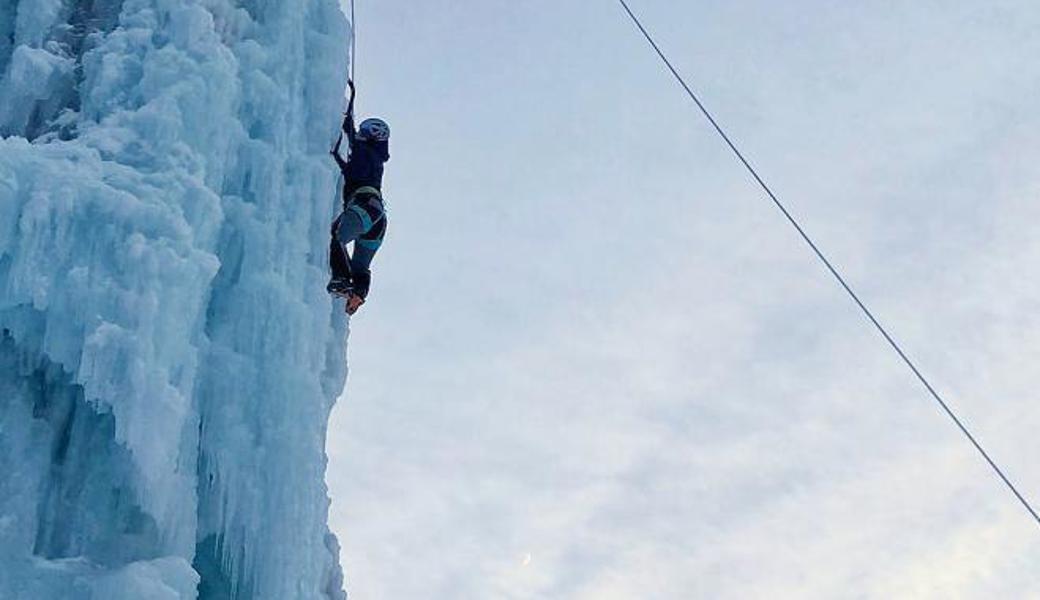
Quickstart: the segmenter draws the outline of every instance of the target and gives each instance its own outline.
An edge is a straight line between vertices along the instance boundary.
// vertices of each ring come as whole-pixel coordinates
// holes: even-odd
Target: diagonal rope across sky
[[[667,57],[655,40],[629,6],[626,0],[618,0],[633,23],[639,30],[664,64],[729,148],[817,257],[914,375],[923,385],[931,396],[970,442],[1036,522],[1040,526],[1040,516],[1028,501],[989,454],[909,357],[885,327],[859,297],[832,263],[740,151],[704,104]]]

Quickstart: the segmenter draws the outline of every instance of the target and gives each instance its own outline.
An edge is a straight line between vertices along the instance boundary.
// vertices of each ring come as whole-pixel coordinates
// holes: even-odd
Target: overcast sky
[[[371,299],[352,324],[349,381],[329,431],[331,511],[353,599],[1019,598],[1040,596],[1040,531],[840,291],[693,108],[613,1],[359,0],[359,111],[385,117],[394,129],[385,188],[392,218],[388,239],[375,264]],[[1035,275],[1040,257],[1040,5],[1035,0],[800,2],[629,0],[724,126],[1029,497],[1040,503],[1040,369],[1040,282]]]

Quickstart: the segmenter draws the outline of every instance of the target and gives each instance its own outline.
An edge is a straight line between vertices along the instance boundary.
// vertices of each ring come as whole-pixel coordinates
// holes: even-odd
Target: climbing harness
[[[373,195],[377,197],[382,200],[381,190],[371,186],[363,186],[358,188],[352,192],[349,198],[350,201],[353,201],[357,196],[365,194],[366,195]]]
[[[353,203],[358,196],[365,195],[369,195],[376,196],[381,202],[383,198],[380,190],[371,186],[362,186],[351,192],[345,202],[346,205]]]
[[[630,19],[642,34],[664,64],[729,148],[817,257],[906,365],[917,379],[984,459],[1036,522],[1040,526],[1040,517],[1029,502],[1011,481],[909,357],[893,337],[854,291],[830,260],[826,256],[797,220],[760,176],[673,65],[639,19],[630,8],[626,0],[618,0]]]

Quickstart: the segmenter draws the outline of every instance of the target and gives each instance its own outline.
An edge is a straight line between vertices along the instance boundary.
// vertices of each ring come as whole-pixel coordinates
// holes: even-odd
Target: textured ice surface
[[[342,108],[348,28],[335,0],[0,0],[0,474],[0,599],[300,598],[342,598],[337,541],[327,532],[324,441],[328,413],[343,384],[346,324],[324,294],[326,234],[337,176],[326,154]]]

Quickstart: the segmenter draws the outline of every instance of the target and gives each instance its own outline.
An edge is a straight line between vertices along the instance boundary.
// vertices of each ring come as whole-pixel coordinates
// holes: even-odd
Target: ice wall
[[[327,529],[324,441],[328,412],[344,381],[346,322],[324,294],[327,224],[333,210],[336,173],[326,153],[338,124],[345,82],[349,30],[336,0],[0,0],[0,599],[343,598],[337,542]]]

